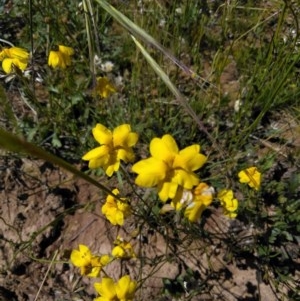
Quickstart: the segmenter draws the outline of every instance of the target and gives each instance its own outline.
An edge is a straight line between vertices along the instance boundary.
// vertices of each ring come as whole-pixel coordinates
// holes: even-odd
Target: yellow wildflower
[[[124,223],[124,219],[130,215],[131,214],[131,210],[130,206],[126,201],[126,199],[122,198],[123,201],[118,200],[113,197],[114,196],[108,195],[106,199],[106,203],[102,206],[102,212],[110,222],[113,225],[123,225]],[[120,190],[116,189],[115,188],[112,192],[116,195],[118,195]]]
[[[81,271],[81,275],[85,275],[89,277],[98,277],[101,271],[102,267],[108,264],[111,260],[112,259],[108,256],[110,255],[97,256],[93,255],[87,246],[80,244],[79,246],[79,250],[72,250],[72,252],[70,258],[71,261],[74,266],[79,267]]]
[[[72,65],[71,64],[71,57],[74,53],[74,49],[73,48],[61,45],[58,46],[58,51],[50,51],[48,59],[48,65],[54,68],[58,67],[64,69],[68,66]]]
[[[132,148],[136,143],[138,139],[138,134],[131,132],[131,128],[129,124],[124,124],[117,127],[112,132],[104,126],[98,123],[93,129],[93,135],[95,139],[101,146],[95,148],[84,155],[81,159],[89,161],[89,168],[96,168],[101,167],[106,171],[107,176],[111,176],[114,172],[119,170],[121,160],[126,163],[134,161],[134,154]]]
[[[218,194],[218,196],[217,196],[220,201],[222,206],[223,206],[224,211],[224,215],[230,218],[235,218],[237,215],[238,204],[238,200],[234,198],[233,192],[232,190],[222,189]]]
[[[140,161],[133,165],[132,171],[138,174],[135,183],[140,186],[145,187],[153,187],[157,186],[159,198],[164,202],[169,198],[172,199],[176,196],[177,190],[180,187],[190,190],[199,183],[199,178],[193,171],[199,169],[206,162],[207,157],[200,153],[200,145],[192,145],[179,151],[178,147],[173,137],[167,134],[160,138],[153,138],[150,144],[150,153],[152,157]]]
[[[256,167],[250,167],[246,169],[239,172],[238,174],[240,183],[247,183],[250,187],[256,189],[254,190],[258,190],[260,188],[261,180],[261,174],[257,169]]]
[[[96,85],[94,90],[94,94],[99,94],[102,98],[106,98],[110,96],[112,94],[116,92],[116,88],[111,84],[107,77],[97,77],[96,81]]]
[[[114,243],[115,246],[112,251],[112,255],[113,257],[125,259],[134,258],[136,257],[136,255],[130,242],[125,241],[122,237],[118,236],[115,242]]]
[[[94,301],[131,301],[133,300],[137,285],[136,281],[132,281],[129,275],[125,275],[116,283],[112,280],[114,279],[103,277],[101,283],[96,283],[94,284],[95,290],[99,293],[100,297],[95,298]]]
[[[202,214],[203,211],[212,203],[214,191],[214,188],[209,186],[205,183],[200,183],[193,191],[193,197],[192,201],[187,207],[185,210],[184,214],[191,222],[195,222],[199,219]]]
[[[14,71],[13,66],[18,68],[23,71],[27,68],[28,63],[29,59],[29,53],[24,49],[17,47],[13,47],[9,48],[4,48],[0,53],[0,61],[2,61],[2,68],[4,72],[8,74]]]

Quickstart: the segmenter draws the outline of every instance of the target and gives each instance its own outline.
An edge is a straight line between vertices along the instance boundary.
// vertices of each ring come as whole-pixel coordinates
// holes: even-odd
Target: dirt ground
[[[112,244],[117,234],[116,227],[112,227],[100,214],[100,206],[104,198],[98,190],[82,180],[73,179],[71,175],[48,163],[33,159],[3,156],[0,180],[1,191],[0,220],[0,301],[48,300],[91,300],[95,297],[92,285],[93,280],[80,277],[77,269],[68,262],[70,251],[81,243],[89,246],[94,253],[106,254],[110,252]],[[226,248],[219,243],[208,245],[197,242],[183,241],[175,256],[166,246],[166,242],[162,235],[149,227],[144,228],[140,236],[132,240],[139,258],[150,258],[159,263],[157,269],[153,270],[153,261],[136,259],[123,263],[122,268],[129,272],[134,278],[148,275],[136,300],[175,300],[162,293],[163,279],[179,279],[181,274],[184,279],[187,270],[192,271],[194,280],[192,284],[187,281],[187,287],[182,300],[255,300],[273,301],[278,300],[271,287],[262,281],[260,270],[250,258],[241,258],[237,260],[226,260]],[[241,222],[228,220],[216,209],[207,220],[206,230],[219,235],[235,232],[242,240],[247,237],[251,237],[253,229],[247,229]],[[208,279],[203,292],[194,297],[189,294],[189,288],[194,289],[203,285],[203,279]],[[121,267],[118,263],[107,268],[108,275],[120,276]],[[130,220],[125,226],[127,234],[135,228]],[[168,261],[158,261],[167,255]]]

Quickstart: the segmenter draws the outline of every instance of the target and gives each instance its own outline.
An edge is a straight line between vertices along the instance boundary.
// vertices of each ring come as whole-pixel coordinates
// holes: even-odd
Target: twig
[[[44,284],[48,275],[53,264],[57,256],[58,252],[58,250],[56,250],[54,255],[51,261],[44,277],[37,293],[34,300],[35,301],[38,299],[39,295]]]

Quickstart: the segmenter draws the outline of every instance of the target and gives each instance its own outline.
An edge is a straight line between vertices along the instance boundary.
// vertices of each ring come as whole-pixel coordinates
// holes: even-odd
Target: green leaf
[[[28,155],[34,156],[46,161],[50,162],[60,167],[85,180],[91,184],[97,187],[108,194],[113,196],[118,199],[121,199],[112,193],[110,189],[105,186],[79,170],[78,170],[72,165],[60,158],[50,153],[35,145],[20,138],[13,134],[8,132],[1,128],[0,129],[0,146],[8,151],[20,153],[24,153]]]

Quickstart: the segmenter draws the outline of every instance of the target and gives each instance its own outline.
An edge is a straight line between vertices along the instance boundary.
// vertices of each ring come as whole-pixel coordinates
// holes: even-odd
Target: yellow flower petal
[[[110,150],[108,146],[104,145],[97,147],[93,149],[87,153],[82,157],[83,160],[88,161],[94,159],[98,159],[104,156],[106,156],[108,155]]]
[[[127,138],[126,145],[128,147],[132,147],[137,143],[139,136],[137,133],[132,132],[130,133],[129,134]]]
[[[117,258],[121,258],[125,257],[126,253],[124,249],[123,248],[119,246],[115,246],[112,251],[112,255]]]
[[[64,58],[60,52],[58,51],[50,51],[48,59],[48,65],[54,68],[59,67],[63,69],[67,68],[66,67],[66,64]]]
[[[2,67],[4,71],[4,72],[8,74],[14,71],[13,68],[14,65],[16,67],[23,71],[25,70],[27,66],[27,62],[25,62],[16,58],[5,58],[2,63]]]
[[[198,153],[200,152],[200,146],[198,145],[192,145],[190,146],[185,148],[178,153],[180,154],[176,156],[174,162],[173,166],[174,168],[179,167],[189,171],[194,171],[198,169],[204,165],[207,160],[207,157],[202,154]]]
[[[231,200],[227,202],[226,201],[225,207],[227,211],[232,212],[236,211],[238,207],[238,201],[237,199],[233,199]]]
[[[131,162],[133,162],[135,157],[133,150],[130,148],[125,148],[127,149],[121,148],[116,151],[117,155],[116,156],[118,160],[122,160],[126,163]]]
[[[113,141],[114,147],[120,147],[129,148],[135,145],[138,139],[138,135],[135,133],[131,132],[131,128],[129,124],[123,124],[123,125],[116,127],[113,132]]]
[[[0,53],[0,61],[1,61],[5,58],[9,57],[8,53],[9,53],[7,48],[3,48]]]
[[[127,204],[125,198],[123,203],[122,201],[116,200],[113,196],[109,195],[108,195],[106,199],[106,203],[102,206],[102,212],[110,222],[111,224],[116,225],[123,225],[124,223],[124,219],[130,215],[131,213],[131,209],[129,204]],[[118,189],[114,189],[112,192],[116,195],[120,194],[119,193]]]
[[[90,160],[88,165],[90,169],[94,169],[96,168],[103,167],[109,160],[109,155],[105,156],[103,156],[99,158],[92,159]]]
[[[106,278],[102,278],[102,282],[100,283],[95,283],[94,286],[95,290],[100,294],[102,298],[106,298],[102,300],[107,300],[111,301],[115,300],[116,294],[115,285],[113,279],[104,277]]]
[[[8,74],[12,72],[13,71],[13,67],[12,67],[14,60],[15,59],[9,58],[5,58],[2,63],[2,68],[4,72]]]
[[[196,174],[195,174],[191,172],[189,173],[184,170],[180,169],[179,170],[175,170],[175,173],[172,179],[172,182],[174,182],[186,189],[191,189],[196,185],[199,183],[199,179]]]
[[[92,255],[88,247],[84,245],[79,245],[79,250],[72,250],[71,257],[70,255],[70,259],[73,265],[77,267],[81,267],[86,266],[90,264]]]
[[[169,150],[170,152],[174,153],[178,153],[179,150],[176,142],[172,136],[168,134],[164,135],[161,139],[161,140]]]
[[[106,266],[108,264],[112,261],[112,258],[108,255],[102,255],[100,261],[102,266]]]
[[[15,63],[14,63],[20,70],[24,71],[27,67],[28,62],[23,60],[19,60]]]
[[[139,174],[136,179],[135,182],[138,186],[145,187],[151,187],[155,186],[161,181],[165,179],[168,168],[166,164],[162,161],[158,160],[154,158],[147,158],[149,159],[145,159],[138,162],[132,166],[132,171],[138,174]]]
[[[68,56],[72,56],[74,54],[74,50],[73,48],[61,45],[58,46],[60,52]]]
[[[122,226],[124,225],[124,215],[122,211],[117,210],[116,212],[115,219],[116,224]]]
[[[12,47],[6,52],[10,55],[7,55],[11,58],[16,58],[20,60],[23,60],[28,61],[29,57],[29,55],[28,51],[22,48],[16,47]]]
[[[126,275],[122,277],[115,286],[115,290],[118,298],[120,299],[118,300],[131,300],[134,298],[134,294],[136,289],[137,284],[135,281],[131,281],[130,276],[128,275]]]
[[[226,203],[227,202],[231,200],[232,198],[233,200],[233,191],[231,190],[224,189],[219,192],[217,198]]]
[[[87,277],[95,278],[99,277],[101,271],[101,267],[100,265],[98,266],[91,266],[89,272],[87,270],[84,274],[83,272],[83,275],[89,276]]]
[[[117,127],[113,130],[113,143],[115,147],[120,146],[125,147],[123,146],[127,146],[126,143],[126,141],[130,132],[131,132],[131,128],[129,124],[124,124]]]
[[[58,46],[59,50],[57,51],[50,51],[48,59],[48,65],[54,68],[58,67],[64,69],[68,66],[72,65],[71,64],[71,60],[70,56],[74,54],[74,50],[71,48],[66,46],[60,45]]]
[[[150,152],[153,158],[158,159],[165,162],[166,163],[171,167],[175,156],[178,151],[178,148],[176,143],[172,136],[168,135],[164,135],[161,139],[159,138],[154,138],[150,143]]]
[[[173,182],[161,182],[158,186],[158,193],[160,200],[164,202],[168,200],[169,198],[172,199],[176,196],[176,193],[179,185]]]
[[[110,161],[109,163],[104,165],[103,167],[105,170],[107,176],[110,177],[112,176],[114,172],[118,171],[120,166],[120,161],[114,161],[111,163]],[[111,160],[111,157],[110,158]]]
[[[186,217],[192,222],[197,222],[205,209],[206,209],[207,205],[206,207],[202,202],[194,201],[186,208],[184,213],[185,217]]]
[[[93,128],[92,132],[94,137],[96,141],[100,144],[108,145],[112,143],[113,139],[113,135],[112,132],[103,125],[102,124],[98,124]]]

